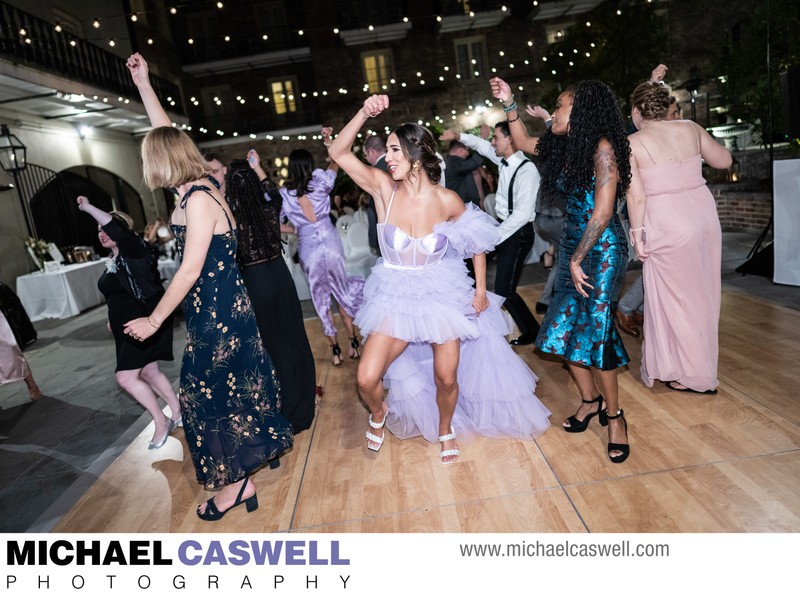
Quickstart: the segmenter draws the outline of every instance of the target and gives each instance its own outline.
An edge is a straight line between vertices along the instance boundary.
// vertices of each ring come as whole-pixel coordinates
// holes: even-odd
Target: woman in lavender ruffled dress
[[[289,174],[285,187],[280,189],[283,200],[281,219],[286,216],[297,232],[300,264],[308,276],[312,301],[332,349],[334,365],[342,365],[341,350],[336,339],[336,331],[331,308],[331,295],[335,298],[350,341],[350,358],[358,358],[360,345],[353,324],[353,320],[363,301],[364,280],[359,277],[347,277],[344,265],[345,256],[341,240],[330,218],[330,192],[333,187],[338,168],[334,163],[326,170],[315,168],[314,159],[310,152],[304,149],[296,149],[289,154]],[[326,128],[322,133],[327,144],[332,129]]]
[[[420,436],[441,446],[440,459],[447,465],[459,457],[456,435],[505,436],[532,439],[549,428],[550,413],[534,395],[537,378],[504,340],[510,329],[501,309],[502,298],[486,291],[486,255],[499,241],[497,223],[475,206],[466,206],[457,194],[437,184],[442,174],[434,135],[418,124],[402,124],[387,139],[387,172],[366,165],[350,152],[352,144],[363,123],[387,109],[390,101],[386,95],[372,95],[329,147],[329,154],[365,192],[375,197],[382,259],[374,267],[365,287],[365,302],[355,321],[367,338],[358,371],[358,389],[370,412],[366,443],[369,450],[378,451],[384,440],[384,425],[399,439]],[[472,257],[476,281],[474,287],[463,259]],[[384,386],[389,390],[384,404]]]

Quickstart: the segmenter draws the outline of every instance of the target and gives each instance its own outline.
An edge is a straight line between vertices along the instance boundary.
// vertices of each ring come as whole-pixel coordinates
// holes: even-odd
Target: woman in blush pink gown
[[[0,311],[0,384],[4,384],[24,380],[28,389],[31,401],[39,400],[42,396],[42,392],[34,379],[26,359],[17,343],[12,330],[4,314]]]
[[[701,169],[703,161],[714,168],[728,168],[731,163],[731,153],[714,140],[703,128],[691,121],[663,119],[669,107],[669,89],[663,84],[648,82],[638,86],[632,96],[632,117],[639,131],[630,136],[632,155],[632,180],[628,198],[628,207],[631,220],[631,239],[643,264],[645,292],[641,378],[649,388],[657,379],[676,391],[714,394],[717,387],[718,333],[721,293],[721,230],[714,199],[707,187]]]

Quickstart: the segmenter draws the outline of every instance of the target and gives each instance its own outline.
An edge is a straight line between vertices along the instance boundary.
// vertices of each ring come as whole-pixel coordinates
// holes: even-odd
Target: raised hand
[[[375,117],[381,113],[389,107],[389,99],[387,95],[372,95],[366,99],[365,99],[362,111],[367,117]]]
[[[505,81],[498,77],[493,77],[490,81],[493,96],[503,103],[508,103],[512,96],[511,88]]]
[[[450,129],[444,131],[442,135],[439,137],[440,141],[445,142],[450,142],[459,139],[460,134]]]
[[[149,68],[145,59],[138,52],[131,55],[127,60],[126,65],[130,72],[134,83],[137,87],[143,84],[149,84]]]
[[[251,169],[255,170],[260,167],[260,157],[255,149],[250,149],[247,154],[247,161]]]
[[[91,206],[90,200],[87,197],[83,196],[78,196],[77,199],[77,203],[79,210],[83,211],[87,208],[85,207]]]
[[[546,121],[546,120],[550,119],[550,113],[542,107],[538,105],[532,107],[529,105],[526,106],[526,112],[533,117],[542,119]]]
[[[651,73],[650,81],[655,82],[663,82],[664,78],[665,78],[668,67],[663,64],[659,64]]]
[[[333,140],[333,127],[322,127],[321,134],[323,138],[323,144],[329,147]]]

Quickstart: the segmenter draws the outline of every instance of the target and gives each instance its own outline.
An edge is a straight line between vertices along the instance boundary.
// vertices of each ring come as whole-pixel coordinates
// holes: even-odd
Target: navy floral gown
[[[185,298],[184,307],[187,330],[186,345],[181,367],[179,397],[188,447],[195,467],[197,479],[208,488],[215,488],[236,482],[292,446],[293,436],[289,423],[280,413],[279,386],[268,355],[263,346],[247,292],[235,260],[238,241],[229,220],[229,232],[213,236],[200,277]],[[172,225],[181,258],[185,247],[186,226]],[[179,207],[184,208],[192,193],[199,191],[211,192],[206,186],[194,186],[185,195]]]
[[[573,191],[565,195],[566,211],[558,261],[559,265],[554,296],[543,321],[535,343],[541,351],[561,355],[568,361],[603,370],[613,370],[626,364],[630,361],[614,322],[613,313],[626,272],[628,247],[623,227],[617,214],[613,215],[607,227],[581,264],[593,289],[586,289],[590,297],[584,298],[576,291],[569,269],[569,262],[582,237],[594,209],[594,192]]]

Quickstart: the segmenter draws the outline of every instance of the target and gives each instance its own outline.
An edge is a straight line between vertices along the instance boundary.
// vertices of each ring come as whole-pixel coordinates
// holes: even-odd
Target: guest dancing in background
[[[149,449],[161,448],[174,428],[182,424],[179,402],[169,380],[160,369],[158,361],[173,361],[173,324],[171,315],[165,318],[159,330],[143,342],[125,334],[125,324],[131,320],[151,314],[165,293],[158,270],[157,257],[146,240],[135,233],[132,219],[125,213],[114,211],[109,213],[91,204],[86,196],[78,196],[77,201],[78,208],[93,217],[98,225],[98,237],[102,246],[112,252],[107,268],[98,281],[98,288],[105,298],[108,308],[108,326],[114,337],[116,352],[115,376],[118,385],[142,405],[153,418],[155,427],[153,439],[148,444]],[[168,404],[171,416],[166,416],[158,402],[159,396]]]
[[[669,389],[695,393],[715,393],[718,385],[718,330],[721,294],[721,229],[714,200],[702,175],[702,162],[721,170],[731,165],[732,155],[696,123],[687,120],[671,121],[666,118],[670,104],[669,88],[662,84],[648,82],[638,85],[632,96],[632,118],[639,131],[630,136],[632,181],[628,198],[628,208],[631,224],[631,240],[643,265],[644,291],[644,335],[641,372],[642,381],[651,388],[656,380],[664,381]]]
[[[599,416],[600,423],[609,427],[608,456],[613,463],[625,462],[630,452],[627,435],[627,423],[619,406],[617,369],[627,364],[629,359],[614,323],[613,310],[625,275],[627,260],[627,243],[622,225],[616,212],[616,205],[625,195],[630,182],[630,150],[616,97],[606,85],[598,81],[581,81],[559,94],[549,131],[539,139],[529,136],[519,117],[509,85],[499,77],[490,80],[494,96],[504,104],[513,138],[518,148],[539,155],[542,178],[542,191],[562,193],[565,203],[565,219],[558,259],[559,272],[554,295],[536,339],[536,346],[542,351],[563,356],[580,392],[582,403],[577,412],[562,424],[567,432],[583,432],[593,416]]]
[[[234,160],[227,169],[226,184],[226,197],[238,225],[238,260],[258,324],[260,336],[276,370],[281,392],[281,412],[291,423],[295,434],[311,427],[315,412],[316,376],[314,359],[306,332],[300,302],[292,276],[282,255],[280,214],[283,197],[261,166],[258,152],[250,149],[246,160]]]
[[[287,217],[297,233],[300,264],[308,276],[312,302],[331,346],[334,366],[342,365],[342,352],[336,338],[337,332],[334,322],[331,297],[335,298],[349,338],[349,356],[353,359],[360,357],[360,344],[352,321],[360,308],[363,300],[364,279],[347,275],[344,266],[345,257],[341,239],[330,218],[330,193],[333,187],[338,167],[333,161],[327,170],[316,168],[313,155],[305,149],[295,149],[289,155],[288,178],[280,193],[283,199],[281,218]],[[323,142],[329,143],[332,129],[326,127],[323,131]]]
[[[534,395],[537,378],[503,338],[510,330],[501,309],[503,299],[486,291],[486,251],[493,249],[500,239],[497,223],[473,204],[466,205],[456,193],[439,185],[442,174],[436,141],[428,129],[412,123],[397,126],[387,139],[387,173],[366,165],[351,152],[353,143],[363,123],[387,109],[390,101],[386,95],[371,95],[329,148],[329,155],[362,189],[374,197],[379,221],[377,228],[383,257],[374,267],[365,287],[365,302],[355,321],[367,336],[357,378],[359,392],[370,412],[366,443],[369,450],[378,451],[384,442],[384,425],[401,439],[421,435],[427,440],[441,445],[440,459],[447,465],[459,457],[456,435],[480,434],[490,436],[536,437],[549,426],[549,412]],[[472,257],[475,273],[474,287],[463,259]],[[384,384],[389,390],[384,404]]]
[[[42,393],[34,378],[26,359],[17,342],[12,329],[4,314],[0,311],[0,385],[24,380],[29,393],[30,401],[36,401],[42,399]]]
[[[175,308],[183,301],[187,328],[187,343],[181,367],[180,400],[187,443],[198,481],[210,490],[220,488],[216,495],[197,507],[197,516],[206,521],[218,521],[232,508],[244,503],[249,513],[258,507],[255,485],[250,478],[251,474],[292,446],[293,438],[289,422],[280,413],[278,389],[268,354],[263,346],[247,292],[236,263],[237,237],[230,209],[209,172],[208,164],[190,138],[182,131],[172,126],[150,83],[147,64],[137,52],[128,59],[127,64],[153,127],[142,142],[142,158],[145,181],[150,188],[177,188],[179,203],[172,214],[171,222],[182,263],[166,292],[150,315],[126,323],[126,334],[144,342],[159,329]]]
[[[259,333],[276,371],[281,393],[281,412],[291,422],[295,434],[309,428],[314,418],[316,394],[322,392],[322,388],[315,385],[316,372],[312,353],[305,330],[300,303],[294,283],[282,255],[280,213],[282,198],[277,189],[261,166],[257,151],[250,149],[246,160],[234,160],[229,167],[223,164],[221,155],[211,152],[203,155],[211,170],[210,174],[219,184],[237,222],[237,259],[259,327]]]

